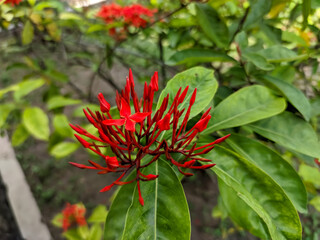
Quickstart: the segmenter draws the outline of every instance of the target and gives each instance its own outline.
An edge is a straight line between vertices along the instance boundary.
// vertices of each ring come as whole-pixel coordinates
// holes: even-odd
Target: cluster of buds
[[[205,164],[197,164],[197,162],[212,162],[200,156],[207,153],[213,149],[215,145],[225,140],[229,135],[218,139],[211,143],[199,147],[195,141],[196,136],[206,128],[211,117],[209,113],[210,109],[203,113],[199,121],[192,127],[188,129],[187,124],[191,113],[191,109],[195,102],[197,89],[194,90],[189,100],[189,104],[187,109],[179,109],[187,96],[188,88],[182,89],[180,88],[173,99],[172,104],[169,106],[169,93],[163,100],[158,110],[153,111],[153,101],[155,92],[158,91],[158,72],[154,74],[149,85],[145,82],[144,89],[143,98],[139,99],[136,92],[132,73],[130,69],[129,76],[126,80],[126,86],[121,92],[116,94],[116,104],[120,114],[120,119],[114,119],[110,113],[110,105],[105,99],[101,93],[98,96],[101,112],[97,111],[94,113],[89,109],[83,110],[89,122],[95,126],[99,133],[99,137],[92,135],[80,126],[69,125],[78,133],[74,135],[84,147],[89,149],[102,157],[105,161],[105,167],[89,159],[90,166],[71,162],[72,165],[84,169],[91,169],[98,170],[100,174],[112,172],[121,172],[120,177],[110,185],[103,188],[101,192],[108,191],[112,186],[127,184],[136,181],[139,194],[139,200],[142,206],[144,204],[140,188],[140,181],[150,181],[155,179],[159,176],[154,174],[144,175],[141,171],[159,159],[160,155],[164,155],[169,162],[177,167],[180,172],[186,176],[190,176],[194,174],[183,170],[187,168],[192,169],[204,169],[213,167],[215,164],[211,163]],[[136,176],[132,179],[126,182],[120,180],[132,169],[136,169]],[[110,147],[115,156],[106,156],[102,153],[101,148]],[[183,156],[179,161],[171,156],[174,152]],[[164,134],[170,130],[171,136],[167,139],[162,139]],[[141,161],[147,154],[152,156],[148,162]],[[82,135],[94,141],[89,142],[78,135]],[[135,113],[132,113],[130,104],[132,99],[132,107]]]
[[[83,226],[87,224],[85,218],[85,216],[86,210],[84,206],[80,204],[76,204],[70,205],[72,204],[67,203],[66,207],[62,210],[62,214],[63,218],[62,219],[62,227],[64,230],[65,231],[73,225],[71,224],[75,224],[79,226]]]
[[[12,6],[17,5],[23,0],[5,0],[4,4],[11,4]]]
[[[145,28],[148,22],[153,22],[153,16],[156,10],[151,10],[143,6],[138,4],[134,4],[129,6],[125,6],[123,7],[117,4],[112,3],[112,4],[102,6],[97,15],[97,16],[101,18],[108,24],[118,23],[122,23],[121,27],[113,27],[109,29],[109,34],[114,37],[118,39],[122,39],[126,37],[126,33],[129,26],[133,26],[137,28]]]

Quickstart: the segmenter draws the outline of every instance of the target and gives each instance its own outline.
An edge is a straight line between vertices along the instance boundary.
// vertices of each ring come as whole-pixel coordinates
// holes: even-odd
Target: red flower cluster
[[[3,3],[6,4],[11,4],[12,6],[17,5],[23,0],[7,0]]]
[[[105,22],[109,24],[119,22],[123,23],[123,26],[117,29],[112,27],[109,31],[110,35],[114,36],[117,35],[121,35],[125,36],[128,26],[133,26],[138,28],[142,28],[146,27],[147,23],[153,21],[153,16],[156,10],[151,10],[142,6],[138,4],[135,4],[128,6],[123,7],[119,5],[113,3],[109,5],[103,5],[97,15],[99,17],[103,18]]]
[[[124,90],[116,94],[116,102],[120,115],[120,119],[113,119],[110,113],[110,104],[106,101],[101,93],[98,96],[100,103],[101,112],[97,111],[95,113],[88,109],[83,111],[90,123],[94,125],[99,131],[99,137],[94,136],[79,126],[70,125],[77,133],[95,141],[88,142],[75,133],[76,137],[82,145],[104,158],[106,166],[102,166],[95,162],[89,160],[90,166],[70,162],[74,166],[85,169],[96,169],[100,175],[110,172],[121,172],[120,177],[110,185],[103,188],[101,192],[108,191],[112,186],[127,184],[136,181],[139,194],[139,200],[142,206],[144,204],[140,188],[140,181],[148,181],[156,179],[159,176],[154,174],[144,175],[141,170],[158,160],[161,155],[164,155],[169,162],[176,166],[181,173],[187,176],[194,175],[191,173],[185,172],[183,168],[198,169],[205,169],[213,166],[216,164],[197,165],[197,161],[206,162],[212,161],[204,158],[199,155],[207,153],[213,149],[215,145],[225,140],[229,135],[221,138],[211,143],[198,147],[195,141],[195,137],[206,128],[211,117],[209,113],[210,109],[205,112],[197,123],[191,128],[187,130],[187,125],[192,107],[195,101],[197,88],[194,90],[189,100],[188,109],[180,109],[186,97],[188,90],[188,86],[183,90],[180,88],[173,100],[171,106],[169,106],[169,93],[164,99],[159,109],[153,112],[152,106],[153,106],[154,93],[158,90],[158,72],[154,74],[149,85],[145,82],[143,98],[139,99],[135,91],[135,87],[131,70],[130,70]],[[120,180],[134,167],[136,170],[136,176],[132,179],[126,182]],[[99,148],[110,147],[115,157],[105,156]],[[169,140],[161,139],[165,132],[172,129],[172,135]],[[181,160],[175,160],[170,154],[177,153],[184,155]],[[154,156],[150,161],[142,163],[142,159],[147,155]],[[130,105],[131,99],[135,113],[132,114]]]
[[[62,213],[63,217],[62,222],[62,226],[65,232],[72,224],[74,224],[75,223],[80,226],[86,225],[85,214],[86,210],[85,207],[78,204],[70,205],[72,204],[67,203],[66,207],[63,209]]]

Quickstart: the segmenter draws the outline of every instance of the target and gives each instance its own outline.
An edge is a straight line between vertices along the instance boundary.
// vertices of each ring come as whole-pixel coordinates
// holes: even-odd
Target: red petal
[[[121,98],[121,103],[120,116],[123,117],[127,117],[131,115],[131,111],[130,106],[124,98]]]
[[[159,90],[158,83],[158,72],[155,72],[151,79],[150,86],[153,91],[157,91]]]
[[[125,123],[125,119],[107,119],[101,122],[105,125],[109,125],[107,126],[111,125],[115,125],[120,126],[124,124]]]
[[[135,131],[135,124],[137,124],[133,121],[129,119],[128,118],[125,125],[125,129],[129,131]]]
[[[129,115],[129,119],[135,122],[142,122],[145,118],[151,114],[151,112],[146,112],[148,113],[136,113],[130,116]]]
[[[109,112],[110,108],[110,104],[106,101],[102,93],[100,93],[99,92],[98,97],[100,104],[100,110],[103,112]]]
[[[167,113],[164,118],[158,121],[157,124],[159,128],[162,131],[171,129],[170,128],[170,121],[171,115],[168,113]]]

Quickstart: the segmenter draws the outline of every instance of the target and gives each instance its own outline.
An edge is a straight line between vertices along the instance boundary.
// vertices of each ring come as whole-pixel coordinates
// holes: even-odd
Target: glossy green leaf
[[[267,226],[259,215],[248,205],[238,196],[236,191],[231,188],[220,179],[218,177],[218,183],[221,200],[225,209],[226,209],[227,213],[232,220],[238,225],[242,227],[261,239],[270,239],[270,237]]]
[[[45,82],[43,79],[37,79],[35,80],[28,80],[21,82],[18,84],[18,88],[14,93],[14,97],[16,101],[20,100],[23,97],[27,95],[33,91],[41,87]]]
[[[243,52],[242,56],[243,56],[244,59],[250,62],[260,69],[265,70],[263,71],[268,71],[273,70],[274,66],[270,63],[262,56],[257,53],[253,52]]]
[[[209,122],[207,129],[202,133],[207,134],[217,130],[239,126],[262,119],[270,117],[278,114],[285,110],[286,104],[285,99],[274,96],[271,91],[267,88],[259,85],[254,86],[246,87],[239,90],[231,95],[225,99],[213,110],[212,115],[213,116]]]
[[[239,154],[243,157],[248,160],[270,177],[282,188],[298,211],[305,213],[307,212],[307,193],[305,188],[299,176],[291,165],[285,160],[276,152],[265,145],[255,140],[233,133],[227,140],[227,143]]]
[[[60,135],[65,137],[69,137],[73,136],[73,132],[71,127],[69,125],[69,121],[66,116],[67,115],[62,114],[58,114],[54,116],[53,121],[53,125],[55,129]]]
[[[9,103],[7,104],[1,104],[0,107],[0,129],[5,123],[7,118],[12,110],[14,110],[15,107],[14,104]]]
[[[211,62],[231,62],[235,61],[235,60],[226,54],[221,52],[214,51],[206,49],[186,49],[181,51],[177,52],[171,56],[168,62],[168,64],[172,65],[191,64]]]
[[[31,108],[27,108],[24,110],[22,118],[24,127],[28,130],[28,132],[36,138],[40,139],[41,140],[48,140],[50,132],[49,125],[49,120],[45,112],[41,109],[37,107],[33,107]]]
[[[18,146],[24,142],[29,136],[29,132],[27,131],[23,125],[24,124],[19,124],[13,133],[12,137],[11,142],[13,146]]]
[[[70,105],[75,105],[81,103],[81,100],[74,99],[68,98],[61,96],[57,96],[50,98],[48,102],[47,101],[47,106],[49,110],[52,110],[60,107],[64,107]]]
[[[208,105],[212,100],[217,89],[218,84],[214,77],[214,71],[201,67],[195,67],[178,74],[168,82],[166,88],[162,92],[158,100],[157,109],[159,109],[161,105],[164,98],[169,94],[169,107],[172,103],[174,98],[180,87],[183,89],[189,85],[189,90],[183,103],[179,105],[178,109],[181,111],[184,108],[188,108],[190,99],[192,95],[195,88],[197,88],[197,93],[196,100],[191,110],[190,115],[190,119],[203,111]],[[186,112],[185,110],[184,113],[180,119],[184,119],[183,118]]]
[[[133,183],[131,184],[127,184],[120,187],[113,200],[108,213],[105,224],[104,235],[104,240],[117,240],[121,239],[124,229],[127,214],[130,207],[132,203],[134,190],[136,185]],[[124,181],[128,181],[135,177],[136,172],[132,171],[129,175]]]
[[[261,135],[283,146],[306,155],[311,156],[316,158],[320,158],[320,144],[316,133],[311,126],[311,125],[302,119],[289,112],[285,112],[281,114],[267,119],[265,119],[248,125],[252,130]]]
[[[31,21],[27,20],[25,24],[22,32],[22,43],[25,45],[30,44],[32,41],[34,37],[34,28],[31,22]]]
[[[247,28],[253,24],[254,24],[260,21],[263,17],[265,15],[270,11],[272,2],[271,0],[250,0],[250,9],[247,17],[245,20],[243,27],[246,28]]]
[[[296,239],[301,239],[302,231],[298,213],[296,211],[292,203],[279,185],[261,170],[249,161],[232,151],[220,146],[216,146],[214,151],[213,151],[205,157],[211,159],[217,164],[215,167],[211,168],[226,185],[232,188],[243,201],[257,213],[267,226],[270,235],[273,240]],[[243,211],[245,209],[239,209],[239,211]]]
[[[199,3],[197,4],[196,5],[196,17],[199,24],[202,30],[207,36],[209,38],[219,47],[225,48],[228,46],[229,42],[229,34],[228,29],[225,23],[221,18],[216,10],[209,5],[207,4],[203,4]]]
[[[137,186],[135,188],[131,205],[127,213],[122,240],[131,239],[177,239],[177,235],[180,240],[189,240],[191,233],[191,226],[188,205],[185,197],[183,188],[179,180],[169,164],[160,159],[147,168],[143,169],[143,174],[155,174],[159,176],[155,181],[141,182],[141,189],[145,204],[141,206],[138,200],[138,195]]]
[[[68,142],[61,142],[52,147],[51,151],[50,149],[50,154],[55,157],[58,158],[62,158],[67,156],[71,154],[79,148],[79,144],[78,143]]]
[[[287,98],[290,103],[300,112],[307,121],[309,121],[311,116],[311,106],[308,100],[304,94],[297,88],[291,84],[283,81],[274,77],[266,75],[265,74],[262,78],[268,83],[275,87],[281,92],[283,96]]]
[[[304,59],[308,58],[308,55],[304,54],[305,55],[297,55],[297,53],[283,46],[279,45],[275,45],[268,48],[260,50],[258,53],[259,54],[266,58],[268,62],[288,62],[296,60]]]

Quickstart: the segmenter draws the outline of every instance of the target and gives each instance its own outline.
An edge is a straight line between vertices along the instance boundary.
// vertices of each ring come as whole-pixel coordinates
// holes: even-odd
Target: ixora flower
[[[111,172],[121,173],[119,177],[112,184],[101,189],[101,192],[110,190],[113,185],[121,185],[136,182],[139,194],[139,200],[142,206],[144,203],[140,187],[140,182],[154,180],[159,176],[153,174],[143,175],[142,170],[155,162],[162,155],[172,164],[176,166],[179,171],[186,176],[190,176],[194,174],[185,171],[184,168],[195,169],[204,169],[213,167],[215,163],[210,163],[202,165],[196,162],[212,162],[200,156],[211,151],[215,145],[225,140],[229,135],[222,137],[211,143],[197,147],[195,140],[196,136],[206,128],[211,117],[209,113],[210,109],[203,113],[199,121],[192,127],[188,129],[187,125],[190,115],[191,109],[195,102],[197,89],[194,90],[190,99],[187,109],[180,109],[181,105],[185,100],[189,87],[187,87],[183,90],[180,88],[173,99],[172,104],[169,106],[169,93],[163,100],[158,110],[153,110],[154,93],[158,90],[158,73],[155,72],[149,85],[145,82],[144,89],[143,98],[139,99],[136,92],[132,73],[130,69],[127,79],[125,87],[120,93],[116,92],[116,103],[120,115],[120,119],[114,119],[110,113],[110,104],[106,101],[101,93],[98,96],[101,111],[92,112],[89,108],[84,109],[84,113],[91,124],[95,126],[99,132],[99,136],[94,136],[79,126],[70,125],[78,134],[74,134],[82,145],[99,155],[105,160],[105,166],[89,160],[91,166],[70,162],[74,166],[84,169],[90,169],[99,170],[98,174],[103,174]],[[134,169],[136,170],[136,176],[127,182],[121,181],[125,174]],[[104,155],[102,149],[109,146],[115,156],[112,157]],[[172,157],[172,153],[178,153],[183,155],[182,160],[177,160]],[[168,139],[163,139],[164,131],[173,131]],[[147,155],[153,156],[147,163],[143,158]],[[90,142],[77,135],[79,134],[91,139]],[[132,108],[130,105],[132,101]]]
[[[109,29],[109,34],[114,37],[118,39],[122,39],[126,37],[126,33],[130,25],[137,28],[145,28],[148,22],[153,22],[153,16],[156,10],[151,10],[139,4],[135,4],[123,7],[117,4],[113,3],[108,5],[103,5],[98,12],[97,16],[103,19],[107,24],[122,23],[122,27],[113,27]]]
[[[83,226],[87,224],[85,218],[85,216],[86,210],[84,206],[79,204],[75,204],[71,205],[72,204],[67,203],[66,207],[62,210],[62,228],[63,228],[65,232],[71,225],[75,223],[76,224],[79,226]]]
[[[17,5],[21,2],[23,1],[21,0],[7,0],[3,3],[6,4],[11,4],[12,6]]]

